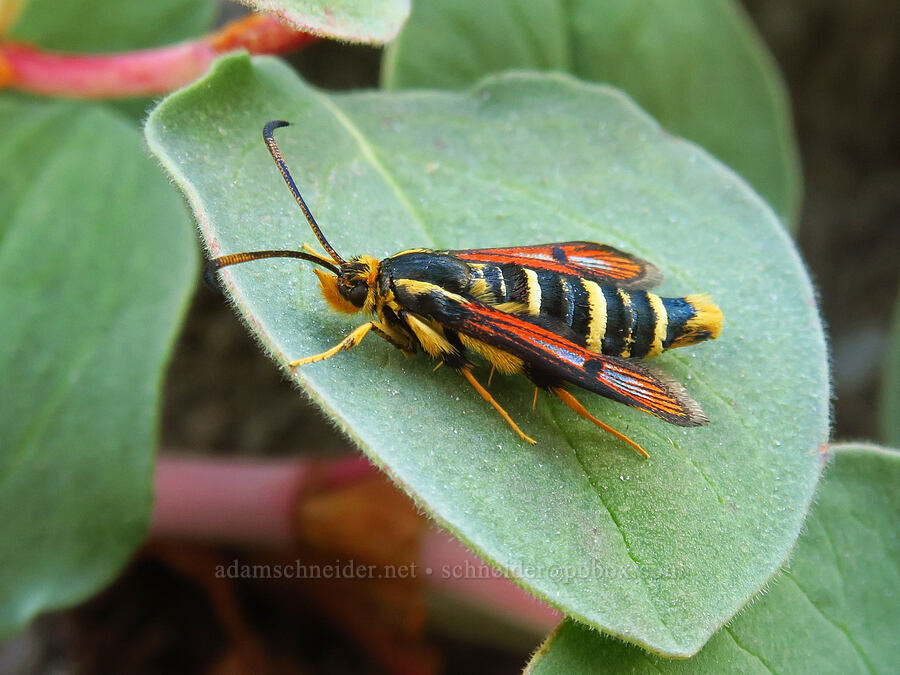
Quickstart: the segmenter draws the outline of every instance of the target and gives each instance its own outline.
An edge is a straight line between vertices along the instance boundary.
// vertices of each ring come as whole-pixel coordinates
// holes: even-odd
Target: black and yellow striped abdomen
[[[613,356],[643,358],[657,355],[667,349],[686,345],[717,337],[721,329],[722,313],[707,295],[695,295],[679,298],[665,298],[645,290],[626,290],[613,285],[601,284],[575,276],[563,275],[513,264],[469,264],[472,271],[468,292],[483,301],[511,312],[551,318],[569,327],[578,341],[592,351]]]

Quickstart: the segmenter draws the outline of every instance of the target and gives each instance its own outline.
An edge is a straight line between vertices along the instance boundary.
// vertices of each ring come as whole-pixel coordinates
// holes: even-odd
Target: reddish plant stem
[[[361,456],[327,460],[309,460],[305,459],[252,461],[185,457],[164,454],[159,458],[156,476],[156,497],[151,535],[155,539],[181,539],[237,545],[246,545],[289,551],[296,545],[295,513],[306,495],[320,495],[324,492],[345,490],[378,474],[378,470]],[[539,633],[550,631],[562,617],[560,613],[534,598],[494,570],[447,533],[430,528],[422,537],[418,560],[418,572],[428,590],[482,610]]]
[[[230,23],[217,32],[202,38],[160,48],[113,54],[75,54],[50,52],[17,43],[0,43],[0,86],[42,95],[91,99],[135,97],[165,93],[187,84],[203,74],[216,57],[229,51],[243,48],[255,54],[278,54],[290,52],[317,40],[316,36],[295,31],[269,15],[252,15]]]
[[[302,494],[323,485],[334,486],[343,485],[375,471],[365,458],[358,457],[320,462],[297,460],[244,461],[183,456],[162,455],[157,464],[155,483],[155,500],[151,536],[283,549],[291,547],[295,540],[295,508]]]

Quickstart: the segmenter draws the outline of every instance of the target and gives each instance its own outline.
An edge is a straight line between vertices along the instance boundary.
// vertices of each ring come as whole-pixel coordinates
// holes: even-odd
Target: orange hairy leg
[[[375,322],[368,322],[358,327],[353,331],[336,346],[322,353],[293,361],[288,364],[291,370],[299,366],[324,360],[330,358],[340,352],[351,349],[359,344],[368,332],[374,328],[377,332],[382,333]]]
[[[611,434],[628,444],[644,457],[649,458],[650,456],[640,445],[620,432],[599,420],[589,413],[579,401],[567,391],[561,387],[555,387],[550,390],[555,394],[572,410],[582,417],[592,422],[598,427]]]
[[[512,419],[510,416],[480,383],[478,382],[467,368],[462,368],[461,372],[483,398],[494,407],[520,437],[531,444],[536,444],[536,441],[525,434]]]

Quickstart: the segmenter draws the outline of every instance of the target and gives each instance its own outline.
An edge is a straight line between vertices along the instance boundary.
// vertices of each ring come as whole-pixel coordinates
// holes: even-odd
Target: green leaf
[[[673,133],[694,140],[745,177],[793,229],[799,212],[801,181],[797,149],[785,87],[771,57],[739,4],[730,0],[703,0],[696,2],[609,0],[576,0],[566,3],[546,0],[524,3],[514,0],[423,0],[416,2],[409,21],[384,60],[383,83],[388,89],[433,87],[458,88],[469,86],[486,74],[514,68],[567,71],[585,80],[608,83],[623,89]]]
[[[882,436],[887,443],[900,447],[900,294],[898,294],[889,339],[887,359],[887,366],[884,372],[880,400],[879,418]]]
[[[385,44],[396,37],[410,13],[410,0],[239,0],[243,3],[257,10],[274,14],[296,29],[323,36],[356,43]]]
[[[104,52],[154,47],[181,40],[209,31],[216,12],[217,4],[214,0],[155,0],[151,2],[78,0],[30,0],[10,32],[10,39],[31,42],[47,49],[78,52]]]
[[[102,108],[66,103],[33,103],[5,97],[0,98],[0,168],[0,213],[0,315],[4,316],[0,352],[0,507],[0,635],[19,629],[37,612],[73,603],[96,591],[118,571],[143,538],[149,518],[159,390],[162,370],[195,273],[196,260],[185,210],[144,151],[136,127]]]
[[[147,141],[188,197],[212,254],[298,246],[313,237],[261,142],[260,129],[268,119],[288,119],[295,125],[279,132],[279,143],[315,215],[338,252],[382,256],[413,246],[456,248],[586,239],[608,242],[656,262],[668,277],[661,290],[668,295],[710,291],[726,314],[722,339],[655,359],[701,401],[712,422],[707,428],[685,430],[582,391],[586,407],[648,448],[653,460],[646,461],[545,395],[531,411],[532,387],[522,378],[494,378],[492,392],[539,445],[525,445],[459,375],[422,357],[410,359],[373,337],[352,352],[297,370],[296,380],[354,440],[438,521],[524,586],[569,613],[624,638],[672,654],[690,654],[761,587],[784,561],[800,527],[822,463],[817,451],[827,437],[829,392],[823,335],[809,281],[789,239],[770,210],[746,185],[702,150],[668,135],[618,91],[560,76],[525,74],[486,81],[469,92],[367,93],[328,95],[310,88],[277,60],[236,56],[220,60],[207,78],[165,100],[149,117]],[[320,296],[309,264],[281,259],[227,268],[222,275],[251,327],[279,363],[322,352],[364,320],[333,313]]]
[[[900,603],[900,543],[896,527],[900,514],[900,453],[871,445],[833,445],[834,458],[790,563],[789,569],[770,584],[769,590],[712,639],[695,658],[685,662],[670,661],[602,636],[573,621],[565,621],[540,649],[525,672],[539,674],[592,672],[631,673],[685,672],[694,673],[748,672],[773,673],[887,673],[896,671],[896,638],[900,629],[897,608]]]

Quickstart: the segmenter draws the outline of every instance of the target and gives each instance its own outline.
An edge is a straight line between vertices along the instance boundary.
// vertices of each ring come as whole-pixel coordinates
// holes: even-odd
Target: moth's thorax
[[[411,249],[391,256],[381,261],[381,272],[382,284],[389,285],[396,280],[403,279],[432,283],[451,293],[464,293],[470,284],[471,270],[467,264],[455,256],[445,253],[423,249]]]

